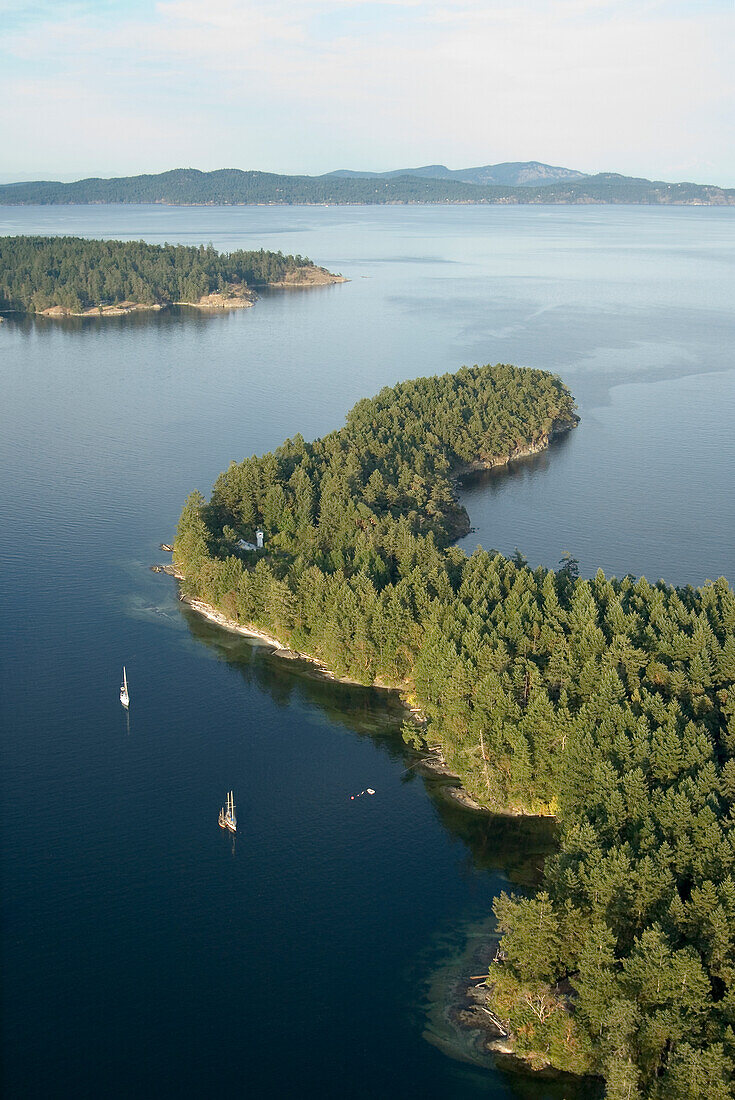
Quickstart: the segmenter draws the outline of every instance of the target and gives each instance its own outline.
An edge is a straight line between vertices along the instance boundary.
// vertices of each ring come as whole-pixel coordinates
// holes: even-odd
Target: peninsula
[[[610,1097],[727,1100],[735,1077],[735,596],[725,579],[682,590],[632,577],[582,579],[571,556],[555,571],[529,568],[519,550],[510,558],[480,548],[469,557],[452,543],[469,525],[452,480],[463,469],[500,463],[541,448],[577,423],[572,396],[559,379],[541,371],[500,365],[463,368],[455,374],[401,383],[355,405],[343,428],[309,444],[297,435],[269,454],[232,463],[216,482],[209,502],[192,493],[181,515],[173,554],[184,594],[217,609],[230,622],[262,630],[293,650],[311,654],[340,676],[402,688],[426,718],[426,729],[406,726],[406,736],[439,746],[477,804],[498,812],[554,814],[559,822],[559,851],[547,862],[542,890],[531,898],[500,897],[495,908],[502,940],[487,979],[487,1002],[508,1048],[539,1066],[603,1075]],[[265,547],[251,550],[256,527],[265,531]]]
[[[154,245],[139,241],[92,240],[74,237],[17,236],[0,238],[0,310],[42,314],[51,317],[117,315],[135,310],[160,309],[176,303],[209,310],[250,307],[257,298],[256,287],[308,287],[346,281],[305,258],[260,250],[220,253],[210,246]]]

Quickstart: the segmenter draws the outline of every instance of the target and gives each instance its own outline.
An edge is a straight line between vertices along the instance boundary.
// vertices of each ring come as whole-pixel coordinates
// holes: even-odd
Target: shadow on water
[[[361,736],[377,740],[382,750],[404,770],[403,781],[409,783],[422,782],[444,828],[466,846],[470,870],[499,872],[521,887],[531,887],[539,881],[545,857],[552,851],[556,840],[556,825],[551,819],[504,816],[468,810],[457,803],[449,794],[456,784],[450,779],[430,773],[421,767],[422,757],[404,743],[400,731],[407,714],[396,692],[334,681],[322,675],[306,661],[285,660],[275,655],[271,649],[229,632],[211,623],[182,603],[181,612],[194,639],[204,644],[241,676],[247,685],[253,684],[269,695],[277,706],[287,708],[296,702],[316,708],[333,723]]]
[[[8,327],[25,335],[58,332],[69,334],[100,332],[129,332],[135,330],[174,330],[184,324],[202,325],[231,320],[257,306],[257,299],[277,299],[283,296],[294,298],[302,294],[311,299],[319,293],[333,293],[341,284],[327,284],[302,287],[258,287],[254,307],[227,309],[210,309],[187,305],[169,305],[162,308],[141,309],[119,314],[50,317],[45,315],[10,311],[0,311],[0,318]]]
[[[76,333],[105,332],[158,329],[162,330],[173,329],[185,322],[202,324],[233,315],[233,311],[217,310],[205,310],[184,306],[172,306],[161,309],[140,310],[118,315],[50,317],[34,314],[9,312],[2,315],[9,328],[25,335],[61,332],[67,334]]]
[[[552,440],[548,448],[537,454],[515,459],[506,465],[487,470],[480,470],[464,476],[459,481],[459,501],[465,505],[472,520],[471,503],[473,498],[490,495],[514,482],[518,483],[549,469],[554,460],[571,444],[573,432],[566,432]]]
[[[453,781],[421,769],[422,756],[403,743],[400,730],[407,714],[396,692],[337,682],[323,676],[306,661],[283,660],[269,648],[216,626],[183,604],[178,605],[192,638],[206,647],[245,681],[268,694],[278,707],[313,707],[335,724],[359,736],[372,738],[403,772],[404,783],[422,783],[443,828],[466,848],[466,874],[500,875],[499,886],[510,880],[519,890],[532,889],[539,880],[545,858],[555,846],[556,824],[549,819],[500,816],[465,809],[447,794]],[[457,1063],[457,1074],[477,1074],[478,1070],[499,1071],[510,1094],[522,1100],[581,1100],[600,1095],[594,1083],[566,1076],[546,1080],[497,1064],[494,1057],[479,1048],[476,1034],[456,1026],[453,1018],[462,999],[462,983],[471,972],[476,974],[496,945],[493,915],[478,921],[460,921],[439,933],[415,959],[409,986],[417,991],[417,999],[406,1008],[426,1041]]]

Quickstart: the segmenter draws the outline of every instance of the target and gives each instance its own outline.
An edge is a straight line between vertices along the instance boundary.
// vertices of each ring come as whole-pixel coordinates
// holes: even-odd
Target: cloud
[[[81,115],[87,122],[77,137],[79,162],[91,166],[102,142],[105,164],[114,154],[114,142],[102,139],[106,118],[114,125],[121,171],[140,170],[166,152],[178,162],[321,172],[339,164],[381,168],[441,159],[458,166],[495,160],[537,158],[593,170],[604,168],[658,175],[670,164],[703,165],[716,181],[735,178],[735,154],[730,147],[735,87],[725,43],[732,41],[735,15],[715,2],[708,11],[688,4],[619,0],[523,0],[516,4],[477,0],[302,0],[221,0],[208,7],[192,0],[124,4],[11,4],[15,14],[1,44],[6,58],[0,93],[12,99],[15,119],[34,118],[35,135],[64,171],[72,153],[59,131],[65,117]],[[24,123],[6,119],[0,139],[22,149]],[[151,116],[156,117],[160,136],[151,135]]]

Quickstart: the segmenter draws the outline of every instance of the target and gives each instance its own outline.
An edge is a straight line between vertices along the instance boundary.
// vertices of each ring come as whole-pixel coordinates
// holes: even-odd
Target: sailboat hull
[[[227,809],[221,808],[218,819],[219,826],[233,833],[237,831],[237,822],[235,814],[234,797],[232,792],[228,792],[227,799]]]

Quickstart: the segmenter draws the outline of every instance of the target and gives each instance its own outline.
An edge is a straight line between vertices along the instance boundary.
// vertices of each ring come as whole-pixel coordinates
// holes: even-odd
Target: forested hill
[[[523,186],[546,185],[560,181],[584,179],[587,174],[576,170],[546,164],[536,161],[510,162],[453,170],[444,165],[428,165],[420,167],[379,172],[371,171],[340,170],[327,174],[335,177],[356,178],[393,178],[401,176],[413,176],[466,182],[482,185]]]
[[[0,204],[64,204],[129,203],[201,204],[362,204],[411,203],[540,203],[549,204],[592,203],[681,204],[735,205],[735,190],[691,183],[666,183],[608,173],[534,186],[487,186],[455,179],[441,179],[410,175],[386,178],[290,176],[234,169],[204,172],[193,169],[177,169],[160,174],[108,179],[92,178],[69,183],[43,181],[0,185]]]
[[[437,745],[479,803],[498,810],[556,812],[560,823],[560,850],[546,865],[544,888],[535,898],[499,900],[503,955],[491,969],[492,1003],[518,1051],[529,1051],[535,1063],[604,1075],[610,1100],[725,1100],[732,1097],[735,1044],[735,595],[723,578],[696,591],[630,577],[582,579],[570,557],[557,572],[529,568],[518,551],[511,560],[482,549],[468,557],[450,542],[465,520],[454,495],[451,473],[475,460],[487,462],[544,446],[553,433],[574,425],[573,399],[559,380],[542,372],[497,365],[401,384],[355,406],[344,428],[310,444],[297,435],[270,454],[234,463],[217,480],[209,504],[197,493],[189,498],[180,519],[174,558],[184,573],[183,590],[218,606],[231,618],[270,630],[292,648],[316,655],[341,676],[403,686],[427,716],[426,744]],[[267,533],[264,551],[238,550],[240,537],[252,541],[256,525]],[[419,741],[417,729],[406,726],[406,736]]]
[[[222,300],[255,298],[249,289],[260,284],[296,284],[301,280],[312,283],[335,281],[335,277],[305,258],[266,251],[240,251],[220,253],[210,246],[154,245],[139,241],[128,242],[93,240],[72,237],[0,236],[0,309],[38,312],[56,307],[77,313],[93,308],[128,302],[144,305],[175,303],[199,304],[213,294]]]

